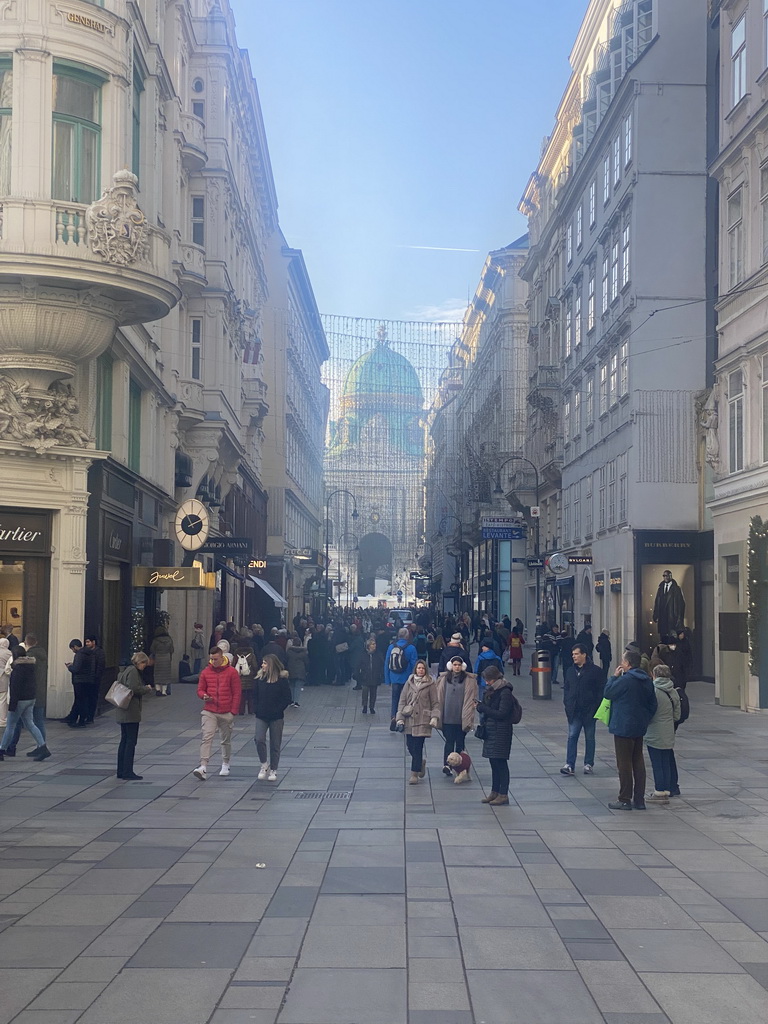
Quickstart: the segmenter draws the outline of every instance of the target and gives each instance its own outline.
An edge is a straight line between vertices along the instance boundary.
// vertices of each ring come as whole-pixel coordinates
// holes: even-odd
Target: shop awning
[[[240,581],[245,581],[245,576],[237,572],[222,562],[217,563],[217,569],[224,572],[234,578]]]
[[[276,607],[283,608],[288,608],[288,603],[268,582],[261,578],[256,576],[250,576],[250,578],[274,603]]]

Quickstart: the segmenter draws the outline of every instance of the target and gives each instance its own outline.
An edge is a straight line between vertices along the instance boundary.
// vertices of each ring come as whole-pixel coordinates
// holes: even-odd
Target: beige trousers
[[[202,726],[202,739],[200,753],[201,764],[207,764],[211,755],[213,740],[217,730],[220,737],[222,756],[222,762],[229,764],[231,757],[231,739],[234,717],[232,713],[219,714],[203,710],[201,714]]]

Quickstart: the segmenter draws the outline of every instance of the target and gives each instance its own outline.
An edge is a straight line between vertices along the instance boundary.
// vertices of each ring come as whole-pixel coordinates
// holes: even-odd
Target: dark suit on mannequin
[[[665,571],[654,601],[653,620],[657,625],[659,636],[662,641],[668,634],[675,633],[684,626],[685,608],[685,599],[679,586],[669,571]]]

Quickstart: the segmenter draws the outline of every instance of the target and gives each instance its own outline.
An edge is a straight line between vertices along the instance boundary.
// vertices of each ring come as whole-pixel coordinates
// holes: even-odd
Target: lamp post
[[[435,599],[433,579],[434,564],[434,551],[431,542],[421,541],[417,548],[414,557],[416,561],[417,567],[421,570],[420,562],[424,556],[420,556],[418,552],[419,547],[430,547],[429,564],[429,595],[431,603],[436,604]]]
[[[455,520],[458,526],[458,538],[459,548],[457,564],[457,574],[458,594],[459,610],[461,610],[461,594],[463,579],[462,580],[463,558],[463,525],[461,520],[458,516],[450,514],[445,514],[441,520],[439,528],[441,535],[444,530],[444,523],[449,519]]]
[[[338,488],[327,495],[325,503],[325,588],[324,615],[327,623],[330,599],[329,590],[330,587],[329,578],[329,508],[331,499],[340,494],[344,494],[351,498],[353,505],[352,519],[356,520],[359,516],[354,495],[349,491],[342,488]]]
[[[509,463],[515,461],[526,463],[533,471],[535,478],[535,507],[539,507],[539,471],[532,461],[520,455],[514,455],[507,459],[497,468],[496,479],[496,485],[493,493],[497,496],[504,496],[504,491],[501,485],[501,470]],[[540,554],[540,517],[536,516],[535,521],[534,554],[538,562]],[[540,616],[541,612],[540,599],[540,568],[537,563],[536,572],[536,617]]]
[[[351,588],[352,576],[352,554],[359,551],[359,537],[353,532],[346,532],[338,538],[337,551],[339,550],[338,545],[346,538],[354,541],[353,546],[346,549],[347,577],[347,583],[346,587],[347,597],[347,602],[349,605],[352,592]],[[339,556],[339,570],[340,572],[341,561]],[[356,572],[354,577],[357,578]]]

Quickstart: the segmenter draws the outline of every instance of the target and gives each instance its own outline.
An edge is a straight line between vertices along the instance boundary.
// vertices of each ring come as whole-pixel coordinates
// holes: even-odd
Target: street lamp
[[[435,606],[434,581],[434,550],[432,544],[426,541],[421,541],[417,547],[414,557],[418,568],[421,572],[421,563],[425,556],[419,556],[418,548],[430,547],[429,563],[429,598]]]
[[[445,521],[449,519],[455,520],[458,526],[458,545],[459,549],[457,563],[457,574],[458,594],[459,610],[461,610],[461,599],[463,559],[463,525],[461,520],[458,516],[450,514],[444,514],[440,522],[439,533],[443,534]]]
[[[327,495],[325,506],[325,600],[324,615],[327,622],[328,617],[330,596],[329,591],[330,586],[329,579],[329,509],[331,499],[340,494],[344,494],[351,498],[353,503],[353,511],[350,517],[355,521],[359,516],[354,495],[349,491],[345,489],[339,488]]]
[[[338,538],[337,547],[337,555],[339,562],[339,575],[341,571],[340,543],[345,539],[354,541],[353,546],[346,549],[347,577],[347,584],[346,588],[347,594],[347,602],[349,605],[352,592],[351,586],[353,577],[352,568],[352,555],[357,551],[359,555],[359,537],[353,532],[346,532]]]
[[[539,471],[532,461],[520,455],[514,455],[507,459],[497,468],[496,479],[496,484],[493,492],[495,496],[503,496],[505,492],[501,486],[501,470],[509,463],[515,461],[526,463],[533,471],[535,478],[535,505],[538,510],[539,502]],[[534,554],[537,561],[536,572],[536,616],[541,616],[540,593],[540,567],[538,563],[540,555],[540,516],[535,516]]]

